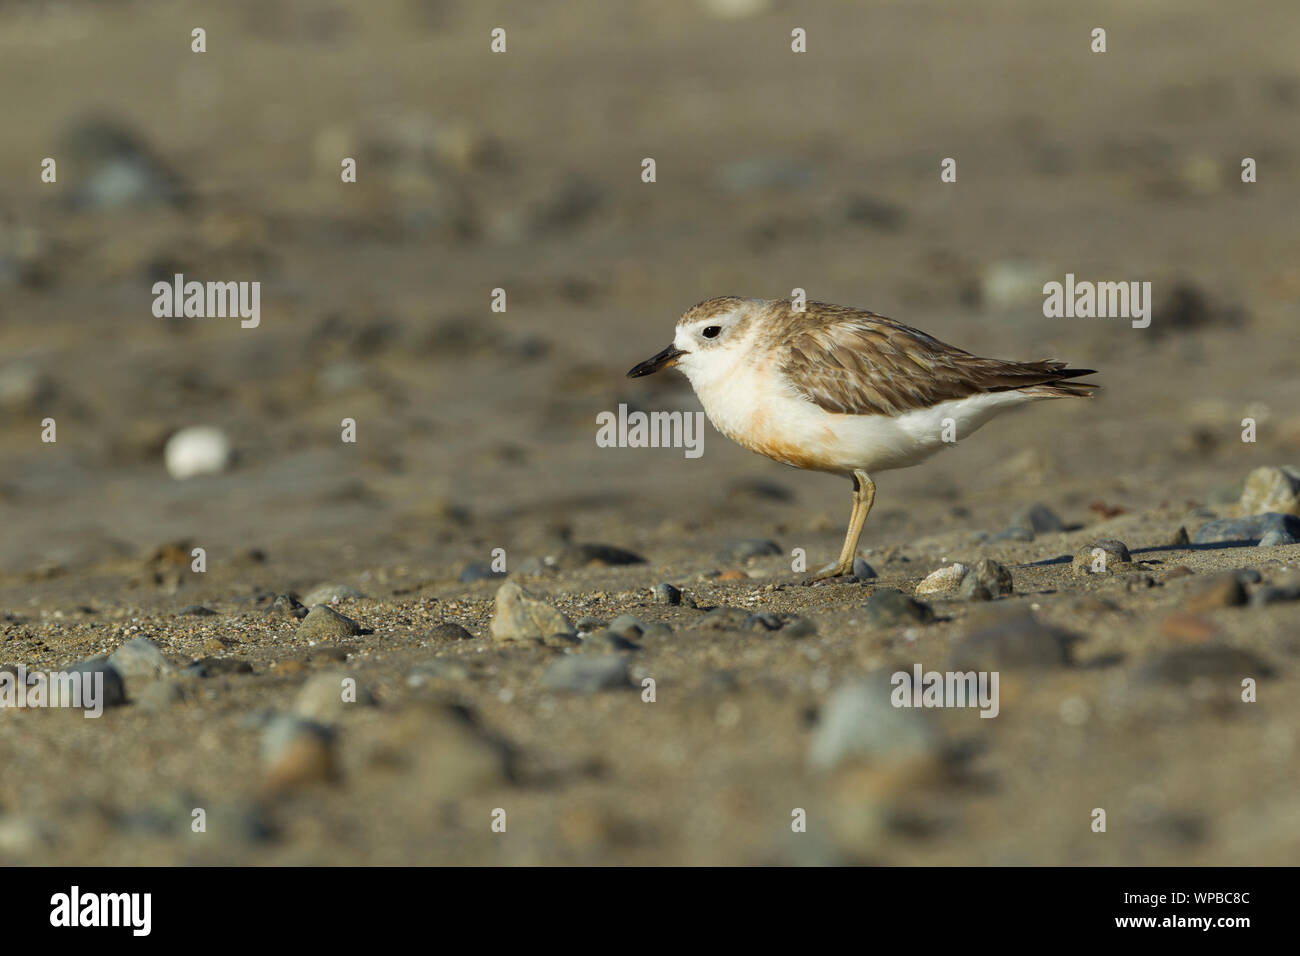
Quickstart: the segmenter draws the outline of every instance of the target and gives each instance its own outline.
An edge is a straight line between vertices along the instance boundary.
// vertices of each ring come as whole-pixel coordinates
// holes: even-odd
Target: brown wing
[[[1093,373],[1089,370],[1066,368],[1065,363],[1053,361],[1017,362],[980,358],[935,339],[925,333],[874,314],[855,310],[850,314],[794,333],[784,348],[780,366],[792,387],[803,397],[830,412],[849,414],[880,414],[893,415],[984,392],[1029,389],[1044,396],[1087,395],[1093,386],[1084,383],[1056,384],[1065,379]]]

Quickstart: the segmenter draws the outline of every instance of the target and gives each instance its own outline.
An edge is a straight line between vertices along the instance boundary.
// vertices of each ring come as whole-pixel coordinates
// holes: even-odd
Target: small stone
[[[235,646],[238,646],[239,642],[231,638],[219,636],[205,639],[202,646],[205,651],[211,654],[219,654]]]
[[[583,639],[579,648],[579,653],[611,653],[637,651],[641,649],[640,645],[624,636],[608,630],[602,629],[589,634]]]
[[[644,630],[644,626],[640,620],[631,615],[625,614],[618,616],[608,624],[607,629],[615,634],[632,639],[639,637]]]
[[[1245,604],[1247,600],[1246,590],[1234,573],[1224,573],[1212,577],[1183,600],[1181,609],[1194,614],[1221,608],[1239,606]]]
[[[871,565],[863,559],[859,557],[855,557],[853,564],[853,576],[860,581],[864,581],[878,577],[877,573]]]
[[[447,641],[470,640],[475,639],[473,634],[461,625],[451,622],[443,622],[431,628],[427,635],[428,639],[438,641]]]
[[[660,640],[673,637],[674,633],[673,629],[669,625],[662,623],[656,623],[649,626],[642,635],[643,642],[647,641]]]
[[[783,622],[778,616],[769,612],[750,613],[745,619],[743,626],[744,630],[765,631],[776,631],[782,628]]]
[[[1193,543],[1258,542],[1271,531],[1276,531],[1285,539],[1280,543],[1293,543],[1300,540],[1300,516],[1271,512],[1234,519],[1221,519],[1210,522],[1199,529],[1193,538]]]
[[[953,648],[950,659],[951,665],[955,670],[1045,669],[1066,666],[1071,662],[1071,644],[1075,637],[1068,632],[1039,621],[1030,611],[1018,610],[993,615],[960,638]]]
[[[555,634],[573,635],[576,631],[569,620],[562,612],[537,598],[512,581],[507,581],[497,591],[491,629],[492,638],[498,641],[515,641],[549,637]]]
[[[646,559],[635,553],[609,545],[590,543],[584,544],[573,544],[566,546],[557,558],[555,566],[561,570],[576,570],[594,565],[601,566],[626,566],[646,563]]]
[[[1254,592],[1251,596],[1250,602],[1252,606],[1262,606],[1275,603],[1295,601],[1300,600],[1300,577],[1294,577],[1288,580],[1281,581],[1274,585],[1262,588]]]
[[[813,622],[805,618],[798,618],[786,624],[782,631],[782,636],[795,639],[813,636],[817,633],[817,628]]]
[[[1114,539],[1099,539],[1078,550],[1072,560],[1072,570],[1079,574],[1109,574],[1118,571],[1131,569],[1132,559],[1129,551],[1124,543]]]
[[[137,705],[148,711],[160,711],[168,709],[171,705],[185,701],[186,696],[184,688],[180,682],[173,680],[158,680],[149,684],[137,699]]]
[[[973,599],[984,600],[994,597],[1003,597],[1011,595],[1014,590],[1012,573],[1001,563],[986,558],[980,560],[962,579],[958,592],[959,596]],[[979,592],[983,592],[984,597],[979,597]]]
[[[364,593],[356,588],[349,585],[339,584],[325,584],[319,586],[307,594],[301,604],[309,608],[322,604],[327,605],[346,600],[362,599],[366,597]]]
[[[471,674],[470,669],[460,661],[435,659],[419,665],[412,670],[407,679],[408,686],[415,687],[423,686],[433,679],[462,680],[470,679]]]
[[[723,572],[718,575],[717,580],[722,581],[738,581],[747,580],[750,578],[744,571],[732,569]]]
[[[776,542],[766,539],[742,539],[726,543],[717,553],[717,559],[724,563],[744,563],[754,558],[783,554],[782,549]]]
[[[1228,678],[1234,682],[1245,677],[1268,677],[1273,675],[1272,667],[1253,653],[1223,644],[1202,644],[1194,646],[1177,648],[1161,652],[1147,662],[1137,674],[1142,681],[1186,684],[1198,678]]]
[[[708,611],[701,620],[698,627],[716,630],[733,630],[743,628],[750,614],[742,609],[724,606],[720,606]]]
[[[334,724],[352,707],[374,707],[377,702],[368,688],[358,683],[355,678],[342,672],[327,672],[312,676],[303,686],[296,698],[293,710],[296,715],[326,725]]]
[[[809,750],[809,766],[816,771],[829,771],[846,764],[866,764],[871,765],[934,761],[941,743],[929,715],[922,709],[894,707],[892,701],[894,689],[886,674],[873,674],[866,679],[836,688],[821,711]]]
[[[277,676],[295,676],[305,673],[308,669],[306,662],[296,659],[287,659],[272,663],[272,668]]]
[[[1300,516],[1300,468],[1289,466],[1265,466],[1253,470],[1246,479],[1237,508],[1238,514],[1245,516],[1279,513]]]
[[[202,605],[194,604],[185,607],[177,611],[177,616],[215,616],[216,612]]]
[[[916,585],[916,595],[929,594],[942,594],[956,592],[962,579],[971,569],[962,563],[956,562],[937,569]]]
[[[1029,531],[1031,541],[1034,536],[1041,534],[1062,532],[1066,530],[1065,522],[1049,507],[1040,503],[1036,503],[1017,512],[1012,518],[1008,526],[1007,531]]]
[[[867,616],[875,627],[889,627],[906,624],[927,623],[934,619],[933,611],[927,604],[917,601],[900,591],[890,588],[883,588],[873,592],[866,605]]]
[[[1176,547],[1185,547],[1190,544],[1190,538],[1186,528],[1181,525],[1169,542],[1169,546]]]
[[[262,734],[261,751],[269,785],[273,789],[285,789],[312,782],[333,780],[337,774],[335,762],[335,734],[330,728],[300,717],[281,715],[273,718],[268,722]]]
[[[1283,531],[1276,529],[1271,529],[1262,536],[1258,544],[1259,547],[1271,547],[1296,544],[1298,540],[1293,536]]]
[[[145,637],[138,637],[124,644],[109,656],[108,661],[122,677],[130,681],[139,680],[152,680],[173,669],[155,642]]]
[[[205,475],[218,474],[228,470],[233,458],[233,452],[229,440],[221,429],[209,426],[194,426],[180,429],[169,438],[164,449],[164,459],[167,470],[172,477],[179,480]]]
[[[565,656],[548,667],[542,678],[542,686],[547,690],[586,694],[607,690],[631,687],[627,674],[627,663],[617,655],[602,656]]]
[[[672,585],[667,583],[660,583],[654,587],[653,592],[655,603],[664,605],[677,606],[682,603],[682,593],[679,589]]]
[[[296,632],[299,638],[318,640],[336,640],[360,634],[363,629],[358,622],[337,612],[325,604],[316,604],[302,620]]]
[[[492,561],[482,561],[468,564],[460,574],[459,579],[461,583],[472,583],[482,580],[487,580],[506,577],[507,572],[503,570],[495,570]]]
[[[254,673],[252,665],[248,661],[229,658],[214,658],[208,657],[193,662],[180,672],[180,676],[195,678],[207,678],[220,675],[239,674],[250,674]]]
[[[70,669],[71,672],[87,674],[103,674],[101,698],[103,707],[122,705],[126,702],[126,690],[124,678],[107,656],[99,655],[73,665]]]

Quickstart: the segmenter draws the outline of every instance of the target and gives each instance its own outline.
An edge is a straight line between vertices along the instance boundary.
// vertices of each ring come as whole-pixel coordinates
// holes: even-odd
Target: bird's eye
[[[715,338],[721,333],[721,326],[710,326],[702,329],[702,335],[706,338],[710,339]]]

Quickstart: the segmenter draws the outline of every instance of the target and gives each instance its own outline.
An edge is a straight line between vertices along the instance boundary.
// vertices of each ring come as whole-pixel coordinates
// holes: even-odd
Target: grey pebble
[[[557,557],[555,566],[561,570],[577,570],[591,565],[612,566],[620,566],[642,564],[646,563],[645,558],[631,551],[608,545],[592,543],[567,545]]]
[[[301,603],[292,594],[278,594],[266,614],[285,619],[295,619],[300,620],[306,616],[309,612],[307,607]]]
[[[929,715],[924,710],[894,707],[892,701],[893,687],[887,675],[879,673],[835,689],[822,710],[809,749],[809,766],[815,770],[829,771],[844,763],[864,763],[873,764],[933,758],[941,745]]]
[[[566,656],[556,661],[547,668],[542,679],[542,686],[548,690],[583,694],[632,686],[627,677],[627,664],[622,657],[615,655],[602,656]]]
[[[963,578],[958,589],[958,595],[967,599],[984,600],[992,598],[1010,596],[1014,591],[1012,572],[999,562],[985,558],[979,560],[976,564]]]
[[[766,539],[741,539],[724,544],[717,553],[717,559],[723,562],[745,563],[752,558],[783,554],[782,550],[776,542]]]
[[[872,624],[878,627],[889,627],[903,624],[926,623],[934,620],[934,613],[929,605],[918,601],[900,591],[890,588],[883,588],[873,592],[866,605],[866,613]]]
[[[1029,540],[1040,534],[1061,532],[1066,530],[1065,522],[1049,507],[1041,503],[1035,503],[1015,513],[1009,523],[1007,531],[1029,531]]]
[[[301,603],[305,606],[310,608],[320,604],[328,605],[337,601],[361,599],[366,597],[365,593],[350,585],[330,583],[321,585],[310,592],[303,598]]]
[[[654,601],[658,604],[673,606],[679,606],[682,602],[682,593],[679,589],[672,585],[667,583],[660,583],[653,588]]]
[[[878,575],[874,568],[863,559],[859,557],[855,557],[853,564],[853,577],[861,581],[877,578]]]
[[[1222,519],[1210,522],[1200,528],[1193,538],[1193,542],[1199,544],[1244,541],[1258,542],[1271,532],[1276,531],[1283,540],[1279,543],[1294,543],[1300,540],[1300,516],[1271,512],[1265,514],[1233,519]]]
[[[958,640],[950,654],[950,666],[957,670],[1043,669],[1067,666],[1071,661],[1071,645],[1075,638],[1071,633],[1039,621],[1030,611],[1016,610],[977,626]]]
[[[1268,677],[1274,674],[1273,668],[1265,661],[1251,652],[1221,644],[1206,644],[1197,646],[1175,648],[1160,653],[1146,662],[1138,672],[1138,677],[1141,681],[1186,684],[1198,678],[1227,678],[1235,682],[1244,677]]]
[[[631,639],[639,637],[644,632],[644,625],[640,620],[630,614],[623,614],[616,617],[607,625],[607,629],[615,634]]]
[[[358,622],[341,614],[324,604],[316,604],[302,620],[296,632],[299,637],[318,640],[333,640],[361,634],[363,629]]]
[[[75,664],[70,668],[71,672],[86,674],[103,673],[102,696],[102,705],[106,707],[124,704],[127,698],[125,682],[121,674],[106,655],[98,655]]]
[[[641,649],[640,645],[623,635],[602,629],[589,634],[583,639],[579,649],[579,653],[589,653],[593,652],[610,653],[637,651]]]
[[[1132,558],[1128,548],[1124,543],[1115,539],[1098,539],[1079,549],[1075,554],[1072,561],[1072,571],[1081,574],[1109,574],[1124,570],[1131,570]]]
[[[442,641],[471,640],[475,639],[473,634],[461,625],[451,622],[443,622],[430,629],[427,635],[428,639]]]
[[[292,711],[298,716],[327,725],[335,723],[352,707],[374,707],[377,702],[370,690],[351,675],[341,672],[324,672],[311,676],[298,692]],[[347,681],[354,682],[348,686]]]
[[[464,583],[471,583],[479,581],[506,577],[507,572],[503,570],[499,571],[494,569],[492,561],[482,561],[468,564],[459,575],[459,582]]]
[[[137,698],[137,705],[149,711],[158,711],[165,710],[174,704],[185,701],[186,695],[183,685],[175,680],[158,680],[149,684]]]
[[[173,669],[155,642],[145,637],[137,637],[125,643],[109,656],[108,661],[124,678],[130,681],[143,680],[152,680]]]

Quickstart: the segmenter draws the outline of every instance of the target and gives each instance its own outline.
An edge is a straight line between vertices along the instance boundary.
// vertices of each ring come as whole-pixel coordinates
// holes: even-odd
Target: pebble
[[[503,570],[495,570],[492,561],[481,561],[468,564],[460,574],[459,579],[460,583],[472,583],[482,580],[487,580],[507,577],[507,572]]]
[[[542,679],[542,686],[547,690],[586,694],[607,690],[632,687],[627,675],[627,664],[622,657],[615,655],[600,656],[566,656],[556,661],[547,668]]]
[[[1199,529],[1192,540],[1196,544],[1248,541],[1257,543],[1270,532],[1277,531],[1280,538],[1270,539],[1282,543],[1295,543],[1300,540],[1300,516],[1272,512],[1235,519],[1221,519],[1210,522]]]
[[[718,551],[716,556],[718,560],[724,563],[744,563],[753,558],[783,554],[781,547],[774,541],[766,539],[742,539],[725,543]]]
[[[891,701],[894,689],[887,675],[878,672],[860,681],[840,686],[833,692],[821,711],[810,745],[808,761],[811,768],[818,771],[830,771],[845,764],[862,763],[928,762],[936,758],[941,743],[928,713],[920,709],[894,707]]]
[[[172,705],[184,701],[186,696],[184,687],[179,681],[171,680],[158,680],[150,683],[137,698],[137,705],[148,711],[159,711],[167,709]]]
[[[1251,595],[1250,602],[1252,606],[1262,606],[1274,603],[1295,601],[1300,599],[1300,578],[1294,578],[1257,590]]]
[[[1184,611],[1195,614],[1220,608],[1240,606],[1247,602],[1246,590],[1236,574],[1229,572],[1212,576],[1183,599],[1181,606]]]
[[[855,557],[853,564],[853,577],[861,581],[877,578],[878,574],[872,566],[863,559],[859,557]]]
[[[182,207],[192,199],[191,191],[180,177],[160,160],[142,138],[133,129],[100,119],[93,119],[78,124],[67,131],[62,139],[64,147],[72,158],[69,162],[80,171],[76,186],[68,196],[73,208],[101,211],[164,204]]]
[[[1024,530],[1029,532],[1031,537],[1042,534],[1062,532],[1066,530],[1066,523],[1049,507],[1040,503],[1036,503],[1020,510],[1014,514],[1006,530]]]
[[[177,612],[177,616],[215,616],[217,612],[202,605],[195,604],[184,607]]]
[[[75,664],[68,670],[72,672],[90,674],[103,673],[102,702],[104,707],[121,705],[126,702],[126,690],[124,678],[107,656],[98,655]]]
[[[866,613],[872,624],[877,627],[890,627],[903,624],[926,623],[934,620],[934,614],[929,605],[917,601],[900,591],[890,588],[883,588],[873,592],[866,605]]]
[[[1164,619],[1161,626],[1161,632],[1164,637],[1172,641],[1196,642],[1212,640],[1219,635],[1219,629],[1209,620],[1201,616],[1189,613],[1175,612]]]
[[[775,614],[768,612],[760,612],[748,614],[742,625],[744,629],[758,631],[775,631],[781,629],[784,622]]]
[[[603,629],[587,634],[578,649],[579,653],[589,653],[593,652],[608,653],[639,651],[642,647],[626,636]]]
[[[1109,574],[1124,570],[1131,570],[1132,560],[1129,550],[1124,543],[1115,539],[1098,539],[1078,550],[1074,556],[1071,569],[1078,574]],[[1104,558],[1094,553],[1098,550],[1104,552]]]
[[[1045,669],[1065,666],[1071,663],[1071,645],[1075,635],[1040,621],[1029,611],[1019,609],[1009,612],[998,612],[979,622],[955,643],[950,658],[951,667],[958,670]]]
[[[343,584],[330,583],[321,585],[309,592],[302,600],[301,605],[310,608],[320,604],[332,604],[344,600],[364,599],[367,595],[358,589],[349,585]]]
[[[642,635],[643,641],[671,638],[674,634],[673,629],[669,625],[662,623],[656,623],[649,626]]]
[[[427,635],[427,639],[441,641],[475,640],[473,634],[461,625],[450,622],[443,622],[431,628]]]
[[[1289,466],[1265,466],[1255,469],[1247,476],[1238,505],[1238,514],[1245,516],[1280,513],[1300,516],[1300,468]]]
[[[413,687],[418,687],[422,686],[432,679],[465,680],[470,678],[471,674],[470,669],[460,661],[435,659],[416,666],[407,677],[407,685]]]
[[[1215,678],[1224,677],[1236,681],[1246,677],[1270,677],[1273,673],[1272,667],[1253,653],[1223,644],[1200,644],[1195,646],[1181,647],[1161,652],[1146,662],[1138,672],[1138,677],[1141,681],[1186,684],[1198,678]]]
[[[679,589],[672,585],[667,583],[660,583],[653,588],[653,595],[655,603],[663,605],[677,606],[682,604],[682,593]]]
[[[916,595],[952,593],[957,590],[963,578],[971,569],[962,563],[956,562],[937,569],[916,585]]]
[[[646,564],[646,559],[635,553],[605,544],[586,543],[567,545],[556,559],[555,567],[561,570],[576,570],[594,565],[601,566],[620,566]]]
[[[642,622],[632,615],[624,614],[618,616],[607,625],[607,629],[615,634],[631,639],[635,639],[641,635],[645,628]]]
[[[152,680],[172,670],[172,667],[163,655],[157,644],[145,637],[137,637],[125,643],[108,657],[108,661],[125,680]]]
[[[731,630],[743,628],[749,617],[749,612],[739,608],[723,606],[714,608],[707,612],[697,625],[702,628],[717,630]]]
[[[1168,542],[1169,546],[1176,547],[1186,547],[1190,542],[1190,537],[1185,527],[1180,526],[1177,531]]]
[[[273,790],[285,789],[307,783],[332,780],[337,774],[335,751],[336,736],[331,728],[297,716],[279,715],[268,721],[261,737],[261,752],[268,784]]]
[[[318,640],[335,640],[361,634],[363,629],[358,622],[341,614],[324,604],[316,604],[302,620],[296,632],[299,638]]]
[[[311,676],[301,688],[295,700],[293,711],[297,716],[316,721],[324,725],[334,724],[352,707],[373,707],[378,703],[370,690],[350,675],[340,672],[325,672]],[[352,680],[353,684],[345,689],[345,680]]]
[[[498,641],[516,641],[550,637],[556,634],[572,635],[576,631],[567,616],[557,609],[539,599],[512,581],[507,581],[496,592],[494,613],[491,624],[491,636]]]
[[[1295,537],[1277,529],[1273,529],[1266,532],[1259,540],[1258,547],[1273,547],[1277,546],[1294,544],[1298,542]]]
[[[164,460],[167,471],[174,479],[181,480],[204,475],[220,474],[229,468],[233,459],[233,451],[229,440],[221,429],[211,426],[191,426],[179,430],[168,439],[164,449]]]

